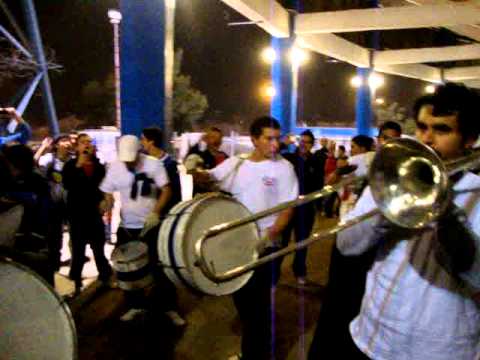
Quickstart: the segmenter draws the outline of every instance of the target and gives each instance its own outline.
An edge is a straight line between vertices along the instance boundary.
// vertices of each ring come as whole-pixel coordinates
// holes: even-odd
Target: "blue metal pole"
[[[39,83],[43,76],[43,72],[39,72],[31,82],[27,90],[17,106],[16,107],[17,112],[22,116],[24,112]]]
[[[48,73],[48,68],[45,57],[35,9],[34,5],[32,0],[23,0],[23,4],[28,31],[33,45],[33,49],[36,59],[38,62],[43,76],[41,84],[41,88],[43,93],[43,100],[49,126],[50,134],[55,137],[59,133],[59,129],[57,116]]]

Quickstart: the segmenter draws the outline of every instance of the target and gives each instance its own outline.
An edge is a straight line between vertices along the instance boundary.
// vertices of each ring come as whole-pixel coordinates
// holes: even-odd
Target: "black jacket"
[[[87,223],[89,220],[101,218],[99,209],[99,205],[103,198],[103,194],[99,186],[105,175],[105,167],[96,158],[94,161],[94,168],[92,176],[87,176],[85,170],[76,166],[76,159],[71,159],[64,166],[62,174],[64,188],[67,190],[67,207],[69,215],[77,220],[82,220]]]

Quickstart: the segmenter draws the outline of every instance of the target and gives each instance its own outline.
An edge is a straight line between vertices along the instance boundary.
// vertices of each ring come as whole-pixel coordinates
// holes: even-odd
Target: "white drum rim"
[[[138,260],[142,260],[146,257],[148,261],[148,246],[143,242],[139,240],[134,240],[136,241],[130,241],[121,245],[117,246],[113,251],[111,255],[111,257],[112,263],[119,264],[126,264],[138,261]],[[119,256],[117,255],[121,250],[119,249],[123,248],[127,248],[128,246],[132,246],[132,245],[136,246],[141,245],[142,248],[144,248],[145,252],[134,258],[130,259],[126,261],[120,261],[116,259]],[[134,243],[136,244],[131,244]]]
[[[185,265],[183,257],[179,259],[176,255],[179,252],[177,247],[179,242],[172,241],[173,236],[177,235],[175,231],[178,227],[180,222],[185,222],[189,218],[183,216],[187,214],[189,209],[205,199],[206,195],[202,194],[184,203],[180,203],[176,213],[172,215],[172,219],[169,225],[168,232],[165,242],[165,246],[166,250],[165,255],[168,259],[167,263],[168,265],[168,271],[167,276],[171,277],[175,277],[175,283],[185,287],[194,292],[201,292],[194,282],[188,270]],[[181,232],[183,238],[184,231]],[[181,229],[185,229],[183,225]]]
[[[201,209],[206,206],[207,201],[213,198],[220,198],[225,200],[234,202],[244,208],[248,214],[249,210],[240,202],[234,198],[221,193],[212,193],[214,192],[201,195],[184,203],[178,204],[175,208],[179,206],[175,213],[171,213],[173,220],[168,222],[168,233],[166,239],[166,243],[167,251],[166,255],[170,268],[164,270],[168,277],[177,284],[180,283],[188,288],[200,293],[218,296],[228,295],[236,291],[245,285],[253,275],[253,271],[249,273],[242,275],[243,279],[240,283],[238,289],[231,292],[215,292],[203,287],[198,286],[189,270],[184,262],[183,253],[183,245],[184,241],[180,242],[178,241],[174,242],[175,250],[172,246],[171,236],[176,235],[184,239],[186,230],[194,219],[191,216],[183,217],[191,210],[190,214],[197,209]],[[255,251],[253,260],[259,259],[259,253]],[[171,233],[181,225],[182,225],[179,232],[175,234]],[[257,223],[253,222],[258,234],[260,234]],[[179,263],[177,254],[181,254],[181,265]]]
[[[54,290],[50,284],[39,275],[32,270],[32,269],[9,258],[4,256],[0,256],[0,263],[6,263],[25,271],[26,272],[31,275],[49,290],[51,294],[55,297],[66,316],[68,320],[69,327],[73,338],[72,345],[73,343],[71,360],[78,360],[78,339],[74,319],[72,314],[70,308],[65,300]]]
[[[192,199],[177,204],[171,209],[166,218],[161,225],[157,241],[157,251],[161,265],[163,266],[163,270],[169,279],[176,285],[187,286],[181,278],[176,273],[173,268],[173,265],[171,261],[169,249],[170,237],[173,227],[179,217],[183,215],[183,211],[193,203],[196,199]],[[188,284],[189,289],[198,290],[193,288]]]

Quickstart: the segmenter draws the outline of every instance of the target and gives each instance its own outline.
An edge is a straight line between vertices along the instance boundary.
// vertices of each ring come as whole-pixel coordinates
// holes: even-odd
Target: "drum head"
[[[185,270],[179,272],[191,285],[202,292],[213,295],[224,295],[233,293],[244,285],[253,273],[248,273],[230,281],[217,284],[208,279],[195,264],[195,254],[194,250],[195,244],[204,232],[213,226],[248,216],[250,213],[244,206],[234,199],[223,195],[214,194],[200,198],[198,201],[193,201],[189,207],[185,208],[175,228],[174,245],[174,263]],[[208,240],[205,246],[205,256],[207,263],[211,264],[217,273],[223,272],[258,259],[257,247],[259,242],[259,233],[256,224],[252,222],[237,229],[219,235]]]
[[[15,243],[15,236],[20,226],[23,215],[24,209],[22,205],[16,205],[0,213],[0,246],[13,247]]]
[[[126,243],[116,247],[111,256],[112,262],[117,263],[129,263],[133,261],[141,259],[147,256],[148,252],[148,248],[146,244],[140,241],[133,241]]]
[[[75,326],[69,308],[46,282],[26,267],[5,259],[0,259],[0,358],[5,359],[26,360],[34,359],[65,360],[77,358],[77,348]]]

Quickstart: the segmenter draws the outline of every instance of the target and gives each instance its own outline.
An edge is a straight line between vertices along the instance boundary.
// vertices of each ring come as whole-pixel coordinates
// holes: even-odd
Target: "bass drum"
[[[207,278],[195,264],[195,244],[204,232],[213,226],[251,215],[247,208],[231,197],[216,193],[209,193],[178,204],[172,208],[160,228],[158,244],[158,252],[160,261],[168,278],[178,285],[183,285],[204,293],[217,296],[230,294],[241,288],[252,277],[252,271],[239,277],[226,282],[216,283]],[[205,254],[207,262],[218,273],[222,272],[258,259],[257,247],[260,241],[259,231],[256,224],[252,222],[230,231],[218,235],[207,240],[205,244]]]
[[[77,359],[77,340],[74,322],[68,306],[64,302],[48,284],[35,273],[26,267],[5,258],[0,258],[0,359],[29,360],[34,359],[45,360],[64,360]]]

